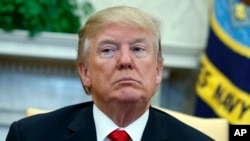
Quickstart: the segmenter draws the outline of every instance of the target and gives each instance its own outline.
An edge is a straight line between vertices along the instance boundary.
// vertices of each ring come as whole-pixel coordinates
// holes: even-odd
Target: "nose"
[[[124,69],[132,69],[133,67],[133,60],[132,56],[133,57],[128,46],[123,46],[120,48],[120,52],[118,56],[117,55],[118,59],[117,66],[119,70]]]

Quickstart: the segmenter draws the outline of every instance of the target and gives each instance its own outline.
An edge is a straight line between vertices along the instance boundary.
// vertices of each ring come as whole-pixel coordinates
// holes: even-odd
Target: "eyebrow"
[[[103,38],[97,41],[98,46],[100,46],[106,44],[116,44],[116,41],[111,37],[106,37],[104,38]]]
[[[97,41],[97,45],[100,46],[104,45],[105,44],[118,44],[118,42],[112,37],[105,37]],[[139,36],[135,38],[130,41],[129,40],[129,45],[132,45],[138,43],[143,43],[147,44],[148,43],[147,39],[143,36]]]
[[[143,37],[140,37],[136,38],[129,42],[130,45],[137,43],[147,43],[147,40]]]

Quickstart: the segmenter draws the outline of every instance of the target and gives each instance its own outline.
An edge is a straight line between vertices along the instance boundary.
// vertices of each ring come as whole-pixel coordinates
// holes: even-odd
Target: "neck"
[[[150,103],[141,105],[137,103],[128,103],[120,104],[122,103],[113,104],[113,103],[106,107],[96,104],[96,106],[103,112],[113,121],[120,127],[125,127],[127,126],[137,119],[146,112],[150,105]]]

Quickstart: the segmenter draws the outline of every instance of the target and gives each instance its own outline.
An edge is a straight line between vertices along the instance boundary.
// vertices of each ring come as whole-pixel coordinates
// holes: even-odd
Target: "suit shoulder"
[[[172,138],[183,140],[181,139],[190,140],[202,140],[210,141],[214,140],[210,138],[210,137],[194,128],[181,121],[169,114],[160,110],[153,108],[151,108],[151,112],[153,117],[150,118],[155,120],[155,124],[160,126],[161,129],[159,129],[165,132],[165,133],[170,135],[171,136],[175,136]],[[169,134],[169,133],[173,133],[174,134]]]
[[[92,105],[92,102],[88,102],[84,103],[78,104],[68,106],[46,113],[39,114],[28,117],[26,117],[16,122],[17,124],[18,122],[19,126],[24,128],[29,126],[33,126],[37,125],[38,128],[40,124],[41,125],[44,125],[52,123],[56,126],[55,124],[62,124],[62,123],[66,124],[76,117],[81,110],[88,107]]]
[[[42,114],[40,114],[28,117],[25,118],[15,122],[10,126],[9,132],[6,141],[19,140],[35,141],[54,140],[62,140],[62,135],[64,135],[64,133],[68,133],[69,125],[80,115],[84,114],[88,114],[87,117],[90,115],[92,108],[93,103],[92,102],[89,102],[85,103],[69,106],[50,112]],[[49,137],[50,139],[47,138]]]

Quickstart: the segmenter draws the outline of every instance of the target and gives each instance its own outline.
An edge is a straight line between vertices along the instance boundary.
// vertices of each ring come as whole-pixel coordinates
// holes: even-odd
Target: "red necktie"
[[[115,130],[108,135],[108,136],[111,141],[129,141],[130,139],[130,138],[126,131],[122,130]]]

